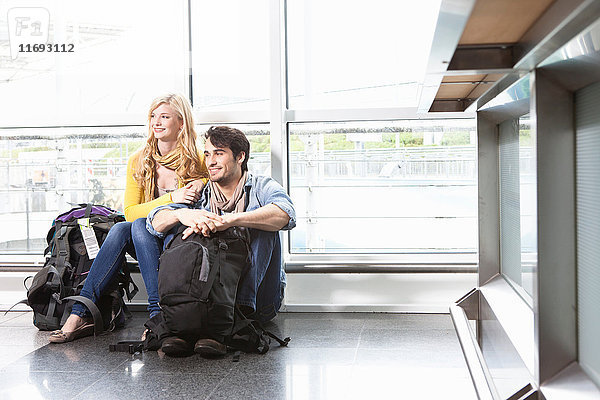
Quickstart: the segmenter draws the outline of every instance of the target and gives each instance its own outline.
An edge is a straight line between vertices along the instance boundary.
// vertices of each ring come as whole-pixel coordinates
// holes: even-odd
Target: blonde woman
[[[149,233],[146,227],[146,217],[150,211],[159,206],[172,203],[194,204],[197,200],[208,176],[203,155],[196,149],[196,136],[190,103],[185,97],[177,94],[170,94],[155,99],[152,103],[148,115],[148,138],[144,147],[129,158],[127,169],[126,186],[124,201],[124,213],[127,221],[115,225],[109,233],[92,265],[80,295],[96,302],[118,272],[126,252],[136,258],[148,293],[148,310],[151,317],[161,311],[158,302],[158,260],[163,244]],[[48,340],[53,343],[62,343],[93,334],[93,324],[89,317],[89,311],[82,303],[76,302],[73,306],[72,311],[61,330],[53,332]]]

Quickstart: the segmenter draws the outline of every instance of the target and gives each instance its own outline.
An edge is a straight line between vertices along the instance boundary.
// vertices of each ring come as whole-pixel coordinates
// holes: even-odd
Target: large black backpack
[[[111,227],[117,223],[125,220],[123,215],[107,207],[89,204],[79,204],[78,206],[58,216],[54,221],[47,235],[48,246],[43,253],[47,256],[44,267],[35,275],[27,293],[27,300],[22,301],[33,309],[33,324],[41,330],[55,330],[61,327],[70,313],[73,300],[81,301],[91,310],[96,325],[95,334],[99,333],[104,329],[111,330],[124,322],[125,305],[122,299],[125,291],[129,300],[139,291],[131,279],[124,261],[120,272],[96,304],[85,298],[78,296],[93,262],[89,257],[83,234],[83,229],[91,236],[92,232],[95,237],[98,247],[102,245]],[[95,246],[94,240],[88,242],[88,247],[93,251]],[[81,224],[92,229],[81,228]]]
[[[265,353],[269,348],[270,337],[275,339],[285,347],[290,339],[281,340],[266,330],[256,321],[247,319],[236,306],[236,298],[239,284],[244,273],[250,264],[250,251],[248,230],[237,227],[231,227],[224,231],[213,233],[208,238],[200,234],[192,234],[183,241],[182,234],[185,227],[181,227],[176,235],[167,246],[160,258],[158,287],[163,320],[169,333],[190,341],[200,338],[211,338],[226,344],[230,347],[248,352]],[[151,330],[157,327],[155,323],[148,326]]]

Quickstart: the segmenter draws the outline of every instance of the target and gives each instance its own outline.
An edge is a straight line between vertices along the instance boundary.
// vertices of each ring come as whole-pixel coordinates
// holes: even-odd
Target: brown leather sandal
[[[49,337],[49,343],[64,343],[72,341],[83,337],[90,336],[94,333],[94,324],[85,322],[85,323],[73,331],[69,332],[65,332],[61,330],[53,331]]]

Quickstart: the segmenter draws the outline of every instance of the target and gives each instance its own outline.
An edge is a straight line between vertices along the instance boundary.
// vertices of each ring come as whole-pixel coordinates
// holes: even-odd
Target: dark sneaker
[[[183,339],[174,336],[164,339],[162,344],[161,349],[166,355],[175,357],[179,357],[191,355],[193,351],[192,345]]]
[[[213,339],[204,338],[197,341],[194,347],[194,352],[199,354],[204,357],[213,357],[222,356],[227,353],[227,346]]]

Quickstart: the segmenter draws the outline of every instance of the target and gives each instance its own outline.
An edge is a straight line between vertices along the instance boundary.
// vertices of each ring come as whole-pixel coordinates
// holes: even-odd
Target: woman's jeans
[[[150,318],[160,311],[158,291],[158,262],[163,242],[146,230],[146,218],[140,218],[132,222],[119,222],[111,228],[96,257],[93,262],[80,294],[96,303],[112,280],[118,273],[123,263],[126,252],[138,260],[139,267],[147,290],[149,306]],[[90,311],[81,303],[77,302],[73,305],[71,313],[82,317],[88,316]]]

